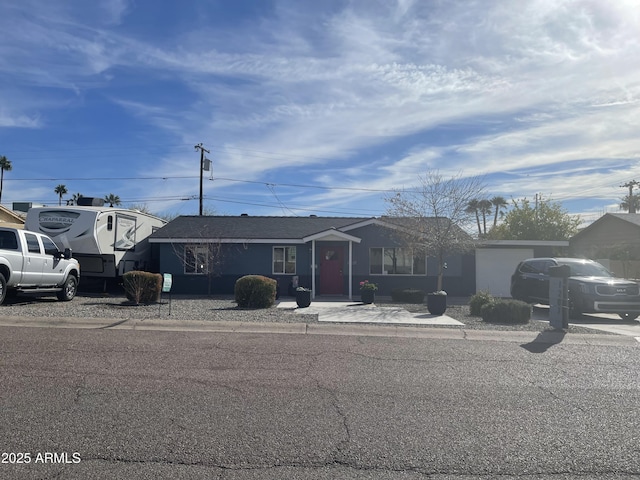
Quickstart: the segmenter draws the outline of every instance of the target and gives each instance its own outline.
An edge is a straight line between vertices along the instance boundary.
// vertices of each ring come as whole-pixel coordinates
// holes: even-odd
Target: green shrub
[[[502,323],[506,324],[521,323],[528,323],[531,317],[531,313],[532,307],[527,303],[517,300],[507,299],[509,300],[498,300],[485,304],[481,309],[481,314],[483,321],[490,323]]]
[[[240,278],[236,281],[234,290],[235,300],[239,307],[244,308],[269,308],[275,303],[277,287],[276,280],[260,275],[248,275]]]
[[[470,308],[470,316],[481,316],[481,310],[483,306],[496,300],[488,291],[480,291],[471,297],[469,302]]]
[[[425,294],[423,291],[416,289],[396,288],[392,289],[391,293],[392,301],[400,303],[412,303],[419,304],[424,303],[424,298]]]
[[[141,303],[146,304],[156,302],[160,295],[163,278],[161,274],[141,271],[128,271],[123,276],[123,285],[127,299],[133,302],[137,305]]]

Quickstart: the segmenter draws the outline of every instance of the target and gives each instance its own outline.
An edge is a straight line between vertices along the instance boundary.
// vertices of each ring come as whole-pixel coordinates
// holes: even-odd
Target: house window
[[[273,247],[273,274],[296,274],[296,247]]]
[[[370,261],[370,274],[407,275],[424,275],[426,272],[426,261],[423,255],[416,254],[409,248],[371,248],[369,257]]]
[[[207,246],[201,245],[185,245],[184,266],[184,274],[208,274],[208,268],[209,252]]]

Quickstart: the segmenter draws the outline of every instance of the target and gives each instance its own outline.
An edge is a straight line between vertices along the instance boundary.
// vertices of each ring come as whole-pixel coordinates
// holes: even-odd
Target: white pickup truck
[[[76,294],[80,276],[80,266],[76,259],[71,258],[71,252],[68,248],[62,253],[53,241],[45,235],[14,228],[0,227],[0,305],[4,302],[8,292],[32,293],[39,294],[55,293],[60,301],[71,301]]]

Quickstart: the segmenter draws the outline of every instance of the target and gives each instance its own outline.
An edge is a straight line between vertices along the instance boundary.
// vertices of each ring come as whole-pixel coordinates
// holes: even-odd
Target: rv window
[[[109,231],[113,230],[113,216],[111,215],[109,215],[107,221],[107,230]]]

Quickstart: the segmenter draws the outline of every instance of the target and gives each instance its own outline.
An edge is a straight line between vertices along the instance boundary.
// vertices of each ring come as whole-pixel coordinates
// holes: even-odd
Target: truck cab
[[[71,300],[76,294],[80,273],[80,267],[77,261],[73,259],[68,248],[62,253],[53,241],[45,235],[39,233],[26,231],[14,228],[0,227],[0,304],[4,301],[7,291],[16,291],[24,293],[56,293],[60,300]]]

